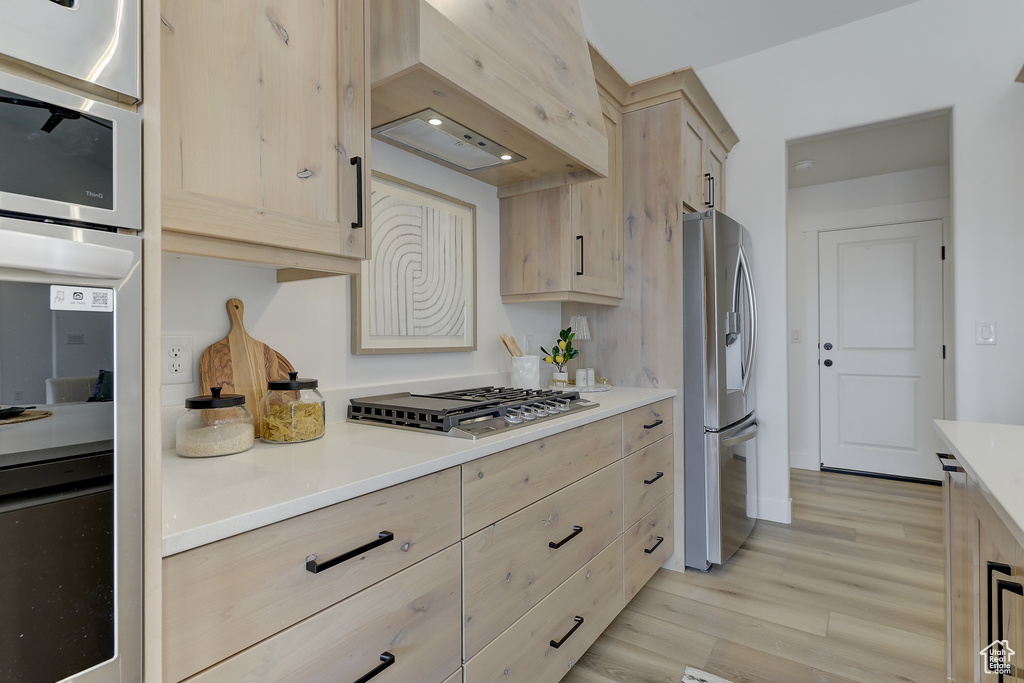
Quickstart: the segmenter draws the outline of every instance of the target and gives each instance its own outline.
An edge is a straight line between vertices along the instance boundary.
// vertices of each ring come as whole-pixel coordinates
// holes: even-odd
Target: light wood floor
[[[572,683],[605,683],[612,681],[678,683],[688,665],[739,683],[878,683],[895,681],[925,683],[944,681],[944,577],[941,487],[802,470],[792,470],[793,525],[759,521],[747,543],[728,563],[707,573],[659,571],[563,680]]]

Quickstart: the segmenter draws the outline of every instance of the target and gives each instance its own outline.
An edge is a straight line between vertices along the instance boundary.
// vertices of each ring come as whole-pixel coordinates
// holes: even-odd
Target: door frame
[[[805,319],[803,325],[803,345],[801,359],[805,374],[806,414],[795,414],[797,424],[806,423],[806,451],[796,464],[791,452],[791,466],[818,469],[821,464],[820,437],[820,395],[818,370],[819,324],[819,276],[818,235],[822,232],[935,220],[942,221],[942,242],[945,248],[945,259],[942,263],[943,293],[943,342],[946,348],[946,356],[943,366],[944,419],[955,419],[955,363],[956,353],[954,340],[953,271],[952,226],[946,199],[896,207],[883,207],[876,211],[857,212],[855,217],[844,212],[820,217],[814,228],[804,229],[800,235],[792,234],[789,239],[802,239],[802,244],[793,245],[804,263],[804,281],[794,282],[788,278],[787,289],[802,288],[805,299]]]

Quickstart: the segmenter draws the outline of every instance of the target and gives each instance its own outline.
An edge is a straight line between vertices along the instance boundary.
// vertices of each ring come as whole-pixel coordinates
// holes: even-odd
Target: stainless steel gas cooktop
[[[431,394],[413,394],[406,392],[352,399],[347,412],[348,419],[376,425],[440,433],[471,439],[481,438],[555,417],[596,407],[598,403],[580,398],[579,392],[567,390],[534,390],[497,387],[476,388]]]

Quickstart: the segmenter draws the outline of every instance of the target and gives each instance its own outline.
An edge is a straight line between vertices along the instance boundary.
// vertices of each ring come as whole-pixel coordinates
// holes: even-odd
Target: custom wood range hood
[[[513,3],[495,3],[484,0],[375,0],[371,4],[371,119],[375,136],[485,182],[498,186],[564,174],[570,183],[608,175],[608,144],[594,74],[577,0],[519,0]],[[484,166],[473,171],[437,157],[438,150],[445,149],[458,156],[458,147],[475,145],[474,154],[464,155],[468,166]],[[405,119],[405,125],[389,137],[379,127]],[[456,124],[446,132],[425,122],[429,117]],[[503,154],[513,158],[487,165],[486,148],[499,159]],[[415,148],[417,137],[434,148],[435,155]],[[433,112],[418,119],[406,119],[425,110]]]

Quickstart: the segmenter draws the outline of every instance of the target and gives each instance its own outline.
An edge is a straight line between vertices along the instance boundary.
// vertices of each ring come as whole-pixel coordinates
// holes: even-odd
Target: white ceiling
[[[689,66],[698,70],[910,4],[917,0],[580,0],[587,37],[628,82],[632,83]]]

